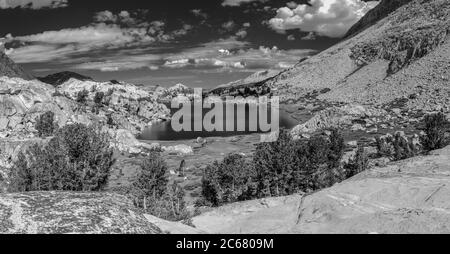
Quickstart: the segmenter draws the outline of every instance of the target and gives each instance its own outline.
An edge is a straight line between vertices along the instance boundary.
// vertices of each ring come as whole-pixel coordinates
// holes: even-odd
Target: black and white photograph
[[[98,0],[0,0],[0,235],[150,235],[172,235],[171,249],[195,249],[205,252],[217,249],[276,249],[281,245],[277,237],[289,234],[292,240],[305,235],[450,234],[450,0]],[[206,240],[219,235],[227,236],[217,241]]]

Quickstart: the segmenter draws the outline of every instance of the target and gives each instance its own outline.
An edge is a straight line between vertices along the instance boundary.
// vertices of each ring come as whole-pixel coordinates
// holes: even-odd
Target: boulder
[[[111,146],[116,149],[122,152],[127,152],[131,154],[138,154],[145,153],[150,151],[159,149],[159,144],[148,144],[137,140],[135,136],[129,131],[124,129],[115,130],[109,129],[108,132],[111,138]]]
[[[62,192],[33,192],[29,193],[0,194],[0,233],[13,234],[151,234],[162,233],[160,229],[146,219],[144,215],[134,209],[133,204],[125,197],[117,194],[109,193],[84,193]]]
[[[192,147],[187,145],[182,144],[180,145],[166,147],[162,147],[162,150],[167,153],[171,154],[184,155],[190,155],[194,153],[193,149]]]

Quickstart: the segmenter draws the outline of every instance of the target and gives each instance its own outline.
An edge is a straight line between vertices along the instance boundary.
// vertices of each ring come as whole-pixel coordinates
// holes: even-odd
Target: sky
[[[121,80],[137,84],[170,86],[180,83],[193,87],[210,88],[248,76],[257,71],[269,69],[281,70],[292,66],[302,58],[316,54],[338,42],[350,27],[379,2],[358,0],[174,0],[149,1],[143,0],[0,0],[0,43],[8,55],[33,75],[42,76],[62,71],[72,71],[92,77],[97,80]]]

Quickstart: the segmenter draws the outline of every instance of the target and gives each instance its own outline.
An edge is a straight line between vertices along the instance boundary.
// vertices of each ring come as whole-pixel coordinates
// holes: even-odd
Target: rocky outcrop
[[[143,214],[133,208],[133,204],[123,196],[110,193],[82,193],[60,192],[33,192],[31,193],[5,194],[0,194],[0,233],[13,234],[128,234],[149,234],[162,233],[158,227],[148,221]]]
[[[441,150],[435,151],[430,156],[422,156],[391,164],[385,167],[379,167],[371,169],[332,187],[309,195],[296,195],[288,197],[274,198],[231,204],[193,218],[192,222],[197,229],[212,233],[363,233],[448,233],[450,229],[450,202],[448,198],[450,194],[450,146]]]
[[[52,111],[55,115],[58,125],[63,126],[69,123],[101,123],[105,126],[109,120],[112,127],[119,129],[126,129],[134,134],[138,134],[147,126],[156,121],[169,118],[170,113],[166,106],[157,102],[154,95],[130,84],[114,84],[107,82],[81,81],[73,78],[56,88],[51,85],[36,80],[28,81],[18,78],[0,77],[0,134],[9,136],[31,137],[35,134],[34,123],[37,117],[47,111]],[[87,102],[82,105],[76,102],[78,92],[85,90],[88,94]],[[104,94],[101,104],[94,103],[94,98],[99,91]]]
[[[57,99],[53,98],[54,88],[50,85],[42,83],[38,81],[28,81],[18,78],[14,78],[0,77],[0,132],[2,135],[28,137],[33,136],[35,118],[44,112],[49,110],[55,113],[58,124],[63,125],[75,114],[71,110],[73,102],[65,98]]]
[[[136,138],[130,131],[122,129],[114,130],[110,129],[108,131],[111,138],[111,146],[119,151],[124,152],[131,154],[138,154],[147,153],[153,150],[157,150],[161,149],[160,145],[155,143],[153,144],[148,144],[140,141],[136,139]]]
[[[32,79],[33,77],[25,72],[21,67],[16,64],[7,56],[0,50],[0,77],[4,76],[9,77],[16,77],[21,78],[27,80]]]
[[[345,129],[362,130],[366,129],[360,124],[353,124],[356,122],[364,122],[366,127],[379,122],[386,122],[391,120],[391,116],[384,110],[360,105],[349,104],[341,107],[330,107],[318,112],[310,119],[304,123],[293,128],[291,132],[294,137],[298,137],[304,134],[311,133],[332,128]]]
[[[106,105],[100,109],[104,115],[109,115],[113,121],[113,125],[120,129],[126,129],[130,131],[134,134],[138,134],[155,121],[167,120],[170,116],[170,111],[165,105],[158,102],[158,96],[136,86],[131,84],[116,82],[106,82],[82,81],[73,78],[62,84],[58,88],[58,92],[71,99],[76,100],[77,96],[80,91],[88,91],[88,100],[94,108],[96,105],[92,103],[97,93],[103,93],[104,97],[101,104]]]

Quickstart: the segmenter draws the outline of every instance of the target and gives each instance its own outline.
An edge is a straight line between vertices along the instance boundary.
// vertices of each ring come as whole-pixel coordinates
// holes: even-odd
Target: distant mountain
[[[16,64],[7,56],[4,53],[0,52],[0,77],[4,76],[11,77],[17,77],[22,78],[26,80],[30,80],[34,78],[33,77],[25,72],[21,67]]]
[[[72,78],[82,81],[92,81],[94,80],[90,77],[84,76],[75,72],[65,71],[66,72],[61,72],[49,75],[45,77],[41,77],[37,79],[40,80],[40,81],[54,86],[58,86],[66,82]]]

